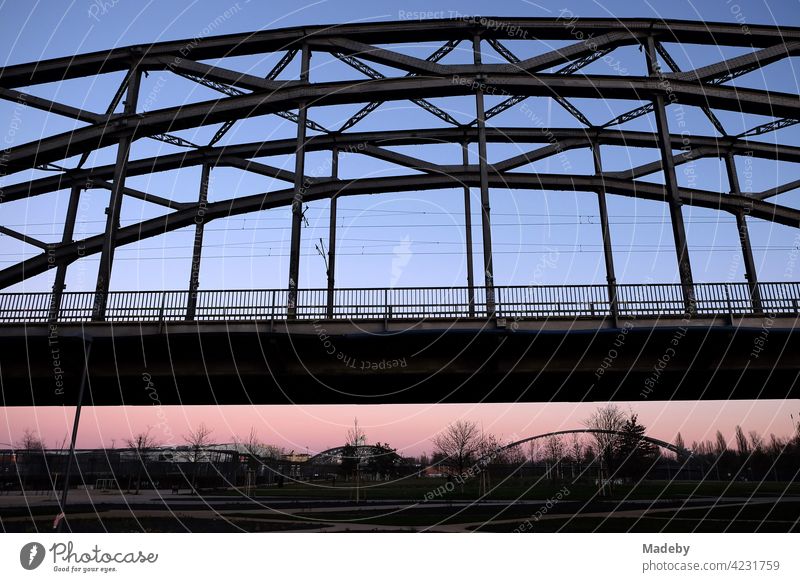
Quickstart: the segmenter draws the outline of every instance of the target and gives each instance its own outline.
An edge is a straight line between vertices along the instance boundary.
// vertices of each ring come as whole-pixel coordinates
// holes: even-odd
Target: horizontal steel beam
[[[716,83],[722,83],[754,69],[763,67],[774,62],[790,56],[800,55],[800,42],[796,41],[782,42],[767,48],[686,72],[675,72],[664,76],[684,81],[694,81]]]
[[[144,201],[149,202],[172,209],[179,209],[188,207],[194,205],[191,203],[185,203],[173,201],[160,196],[141,191],[128,187],[124,187],[120,190],[126,195]],[[112,191],[114,187],[113,183],[99,179],[94,179],[92,182],[93,187],[97,187]]]
[[[24,234],[9,228],[0,225],[0,233],[23,242],[44,250],[50,249],[50,244]]]
[[[265,90],[275,90],[297,81],[287,82],[269,81],[262,78],[221,67],[217,65],[213,66],[185,59],[180,59],[165,57],[160,57],[156,61],[163,65],[169,70],[180,73],[184,73],[204,78],[219,83],[252,91]]]
[[[499,172],[511,170],[543,159],[557,155],[568,150],[580,147],[588,147],[592,144],[581,138],[569,138],[507,159],[490,165],[494,170]]]
[[[402,70],[411,74],[440,76],[456,74],[470,75],[483,74],[503,75],[523,72],[532,73],[543,71],[596,53],[599,49],[610,48],[627,44],[637,44],[641,35],[627,31],[621,31],[606,34],[592,39],[592,42],[580,42],[533,57],[508,64],[441,64],[428,60],[420,59],[367,44],[345,39],[334,39],[312,42],[313,47],[331,52],[339,52]]]
[[[661,171],[663,166],[661,159],[656,161],[631,168],[631,169],[621,171],[603,172],[605,176],[622,179],[627,179],[631,180],[655,173]],[[673,156],[673,165],[677,166],[698,159],[709,157],[719,157],[721,152],[719,148],[713,148],[707,147],[701,148],[697,147]]]
[[[800,188],[800,180],[794,180],[794,181],[777,186],[758,193],[752,194],[752,197],[757,199],[762,200],[772,197]]]
[[[633,31],[619,31],[605,34],[591,39],[591,42],[583,41],[530,58],[511,65],[507,65],[503,68],[511,73],[519,71],[534,72],[541,71],[592,55],[601,49],[639,42],[640,33]]]
[[[274,178],[291,183],[295,182],[295,173],[255,161],[228,155],[217,159],[215,165],[232,167],[264,176]],[[302,178],[309,183],[316,181],[316,179],[309,177]]]
[[[369,144],[368,144],[359,152],[371,157],[392,163],[401,166],[406,167],[425,172],[432,173],[440,172],[463,167],[464,166],[445,166],[426,161],[421,159],[396,152]]]
[[[44,111],[79,120],[91,124],[104,123],[109,117],[100,114],[73,107],[53,101],[17,91],[0,87],[0,98],[7,100],[12,101]]]
[[[447,71],[447,67],[431,61],[414,57],[368,44],[344,38],[337,38],[321,41],[317,41],[312,39],[310,43],[311,48],[326,50],[330,52],[337,52],[371,61],[380,64],[403,70],[407,72],[422,75],[444,75]]]

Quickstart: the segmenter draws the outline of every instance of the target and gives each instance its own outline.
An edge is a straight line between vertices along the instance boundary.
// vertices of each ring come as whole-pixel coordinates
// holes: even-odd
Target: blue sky
[[[102,0],[74,2],[0,3],[0,62],[6,65],[155,41],[197,37],[216,20],[212,35],[309,24],[382,21],[421,16],[493,15],[555,17],[563,8],[580,16],[655,17],[800,26],[799,3],[727,2],[575,2],[546,5],[514,0],[495,2],[282,2],[143,2]],[[421,286],[459,286],[465,284],[463,192],[459,189],[343,198],[339,203],[337,285],[344,287]],[[491,190],[496,284],[530,284],[603,283],[605,277],[596,196],[592,193]],[[281,209],[211,222],[206,229],[200,288],[281,288],[287,285],[290,212]],[[667,207],[663,204],[608,195],[618,281],[627,283],[678,279]],[[193,230],[186,229],[118,249],[112,280],[112,289],[185,289],[188,283]],[[695,281],[743,281],[743,270],[733,216],[688,206],[684,208]],[[47,241],[59,240],[68,196],[67,190],[1,206],[0,223]],[[749,224],[761,281],[796,279],[789,270],[797,237],[794,229],[751,219]],[[104,111],[122,76],[110,75],[37,86],[22,90],[97,112]],[[16,144],[67,131],[82,124],[0,101],[0,132]],[[169,73],[154,72],[141,83],[140,111],[217,98],[217,93]],[[328,201],[309,203],[304,227],[300,287],[324,287],[326,266],[314,247],[328,238]],[[580,127],[576,120],[549,98],[531,98],[491,120],[490,126],[526,126],[541,120],[553,127]],[[441,121],[407,101],[388,102],[355,127],[359,130],[444,126]],[[200,168],[189,169],[127,179],[128,186],[182,201],[196,200]],[[209,199],[214,200],[286,188],[286,183],[225,167],[213,170]],[[738,161],[742,188],[757,191],[800,178],[797,166],[741,157]],[[221,144],[294,137],[295,125],[272,115],[238,122]],[[740,86],[798,93],[796,59],[787,59],[734,81]],[[728,191],[721,161],[707,158],[678,169],[679,184],[709,190]],[[99,233],[104,227],[108,192],[94,189],[83,194],[75,238]],[[740,48],[666,45],[682,68],[694,68],[747,52]],[[579,174],[593,173],[589,151],[575,150],[516,171]],[[340,177],[348,178],[414,173],[364,156],[347,155],[340,162]],[[657,159],[657,151],[603,147],[604,168],[618,171]],[[571,100],[593,123],[602,123],[640,104],[628,101]],[[328,55],[316,54],[312,60],[311,81],[362,77]],[[94,290],[98,256],[73,263],[66,282],[69,291]],[[673,131],[681,114],[693,135],[716,135],[699,109],[671,105],[669,113]],[[457,144],[393,149],[438,163],[461,163]],[[227,58],[223,66],[263,77],[280,55]],[[327,127],[337,128],[362,105],[314,108],[308,116]],[[38,249],[0,235],[0,269],[37,253]],[[121,223],[128,224],[163,213],[159,207],[126,198]],[[474,116],[473,97],[432,100],[462,122]],[[644,56],[632,46],[611,53],[630,75],[644,74]],[[730,135],[767,121],[764,117],[718,112]],[[505,43],[522,58],[570,43],[518,40]],[[472,190],[476,282],[481,284],[479,192]],[[181,150],[153,140],[138,141],[132,159]],[[529,149],[527,145],[489,144],[489,161],[501,160]],[[321,176],[331,171],[328,156],[312,153],[307,156],[306,173]],[[761,140],[798,144],[800,133],[796,126],[763,136]],[[52,272],[12,287],[18,290],[50,290]],[[206,143],[219,126],[178,133],[194,143]],[[112,162],[116,148],[108,147],[89,158],[87,166]],[[397,49],[420,57],[430,54],[438,44],[426,43]],[[473,57],[465,42],[443,62],[468,62]],[[655,121],[650,115],[621,126],[633,130],[653,130]],[[798,192],[789,192],[771,200],[798,208]],[[292,155],[261,160],[293,171]],[[587,73],[612,74],[607,64],[598,61],[585,69]],[[42,171],[5,176],[1,184],[17,183]],[[485,46],[484,62],[499,62],[500,57]],[[297,75],[296,60],[280,78]],[[663,183],[659,173],[643,179]],[[488,96],[487,108],[500,98]]]

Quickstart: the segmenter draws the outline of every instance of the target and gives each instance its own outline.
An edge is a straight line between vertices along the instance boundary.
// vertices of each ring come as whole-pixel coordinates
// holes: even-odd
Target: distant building
[[[282,456],[282,460],[293,463],[305,463],[310,459],[311,455],[308,453],[296,453],[292,450],[291,452]]]

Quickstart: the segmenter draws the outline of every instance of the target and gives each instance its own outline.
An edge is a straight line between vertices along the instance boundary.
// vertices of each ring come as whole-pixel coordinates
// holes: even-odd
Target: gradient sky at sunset
[[[240,8],[213,33],[221,34],[310,24],[396,20],[414,12],[555,17],[557,10],[529,1],[427,0],[352,2],[331,1],[217,2],[123,2],[0,2],[0,64],[5,65],[154,41],[195,37],[201,29],[232,5]],[[430,438],[450,421],[468,417],[506,441],[558,429],[580,428],[596,404],[518,404],[349,406],[274,406],[85,408],[78,440],[79,447],[122,446],[126,437],[148,428],[162,444],[180,444],[189,427],[204,422],[213,428],[216,442],[228,442],[255,426],[262,440],[293,450],[314,452],[340,444],[356,416],[371,441],[387,442],[408,455],[431,450]],[[342,228],[338,280],[343,286],[389,285],[391,256],[364,257],[364,252],[391,251],[407,239],[413,255],[399,285],[463,285],[461,191],[452,190],[433,198],[415,194],[347,199],[341,205]],[[542,254],[560,248],[558,264],[539,273],[543,283],[600,283],[604,277],[594,194],[543,193],[537,197],[498,194],[494,200],[497,284],[528,284]],[[207,229],[201,282],[202,288],[285,287],[288,213],[281,210],[266,216],[246,216],[217,222]],[[784,436],[793,432],[789,414],[800,415],[799,401],[638,403],[632,406],[652,436],[671,441],[680,430],[686,442],[711,438],[719,428],[732,443],[734,426]],[[675,281],[674,252],[665,204],[609,197],[618,276],[621,282]],[[583,16],[654,17],[798,26],[800,17],[796,2],[768,4],[754,0],[706,2],[675,0],[642,3],[580,0],[562,3],[572,13]],[[184,289],[188,278],[187,231],[121,248],[112,284],[115,289]],[[697,281],[744,280],[733,219],[704,209],[686,208],[687,229]],[[26,427],[38,432],[50,447],[61,441],[72,426],[72,408],[0,409],[0,446],[17,441]],[[66,199],[64,191],[54,197],[5,205],[1,222],[47,241],[57,239]],[[782,280],[797,230],[752,220],[751,233],[761,280]],[[101,112],[120,79],[99,80],[91,89],[77,81],[54,87],[31,88],[29,92]],[[317,239],[327,237],[327,201],[309,207],[301,287],[324,285],[324,265],[313,249]],[[196,196],[197,171],[129,181],[130,186],[188,201]],[[142,106],[156,108],[212,98],[217,94],[175,78],[155,103],[146,104],[157,75],[143,82]],[[372,116],[358,129],[369,130],[390,122],[404,126],[438,126],[432,118],[408,103]],[[752,184],[742,178],[743,186],[755,191],[800,178],[800,168],[754,160]],[[263,178],[223,169],[214,170],[211,200],[233,185],[241,195],[268,190]],[[268,129],[258,121],[231,132],[232,143],[293,136],[294,126],[270,116]],[[67,120],[44,123],[43,112],[27,111],[16,144],[68,130]],[[67,281],[69,290],[94,289],[97,256],[73,264]],[[107,194],[95,190],[90,209],[80,215],[79,234],[90,235],[103,223]],[[771,88],[798,93],[792,58],[767,68]],[[683,64],[707,64],[735,55],[724,47],[697,47],[674,57]],[[726,180],[716,160],[698,162],[698,188],[725,189]],[[40,251],[0,236],[0,269]],[[629,103],[592,104],[575,100],[594,121],[606,120],[631,107]],[[616,170],[652,160],[637,152],[604,151],[609,169]],[[361,165],[342,163],[341,175],[381,175],[388,167],[372,159]],[[347,68],[319,57],[313,60],[312,80],[328,80]],[[736,133],[764,121],[723,112],[720,117]],[[539,112],[554,126],[573,126],[575,122],[566,112],[548,106]],[[154,210],[142,204],[125,202],[122,222],[142,219]],[[13,288],[17,290],[49,290],[52,272]],[[240,70],[262,75],[274,63],[240,59]],[[312,114],[315,120],[337,126],[343,113],[332,108]],[[763,138],[797,144],[800,125]],[[634,49],[619,51],[632,71],[644,65],[641,54]],[[581,174],[591,164],[585,152],[570,152],[571,165]],[[135,158],[174,150],[151,141],[137,150]],[[306,170],[313,175],[327,172],[324,161],[310,155]],[[490,150],[490,158],[505,158],[519,153],[499,143]],[[690,114],[696,133],[708,133],[708,122],[696,112]],[[456,115],[469,115],[474,101],[454,99]],[[778,196],[778,203],[800,207],[798,191]],[[13,113],[13,103],[0,102],[2,128]],[[764,86],[759,72],[742,78],[743,86]],[[106,163],[115,153],[108,148],[86,165]],[[651,131],[652,121],[643,118],[627,128]],[[519,124],[521,113],[510,110],[502,123]],[[443,149],[431,161],[455,163]],[[292,170],[291,157],[269,162]],[[20,181],[20,175],[2,178],[2,185]],[[431,52],[428,45],[419,48],[420,56]],[[556,163],[540,170],[559,171]],[[475,256],[482,252],[476,239]]]
[[[356,417],[371,443],[379,442],[388,443],[406,455],[416,455],[433,450],[429,440],[448,423],[460,418],[473,420],[481,424],[485,430],[508,442],[550,431],[584,427],[584,421],[597,405],[592,403],[560,403],[538,404],[509,404],[366,405],[360,406],[185,406],[106,408],[84,408],[78,442],[78,447],[123,446],[127,437],[150,428],[151,434],[162,444],[181,445],[190,426],[194,427],[201,422],[214,429],[214,442],[231,442],[234,434],[246,439],[252,426],[262,441],[300,452],[317,452],[343,444],[346,432]],[[746,432],[755,430],[767,437],[772,431],[779,437],[793,434],[790,414],[800,419],[800,401],[758,401],[707,402],[687,402],[618,404],[626,411],[633,410],[648,429],[648,436],[671,441],[679,431],[688,445],[695,440],[713,439],[717,430],[721,430],[732,447],[735,425],[740,424]],[[74,408],[40,408],[0,409],[0,443],[13,441],[27,428],[39,432],[49,447],[60,443],[71,428]]]

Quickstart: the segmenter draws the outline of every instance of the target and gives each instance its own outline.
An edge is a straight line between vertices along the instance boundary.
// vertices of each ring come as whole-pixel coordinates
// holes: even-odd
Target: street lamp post
[[[71,473],[75,455],[76,438],[77,434],[84,396],[85,388],[87,380],[92,343],[92,339],[81,336],[84,355],[84,366],[79,389],[77,402],[66,469],[65,470],[64,481],[60,503],[60,514],[55,518],[53,529],[58,532],[62,531],[65,516]]]
[[[5,479],[4,475],[5,471],[4,470],[2,475],[0,475],[0,476],[3,480],[0,484],[0,493],[5,490]],[[0,446],[1,445],[9,447],[12,452],[11,454],[13,455],[14,445],[10,443],[4,443],[0,442]],[[5,456],[5,451],[3,454],[3,459]]]

